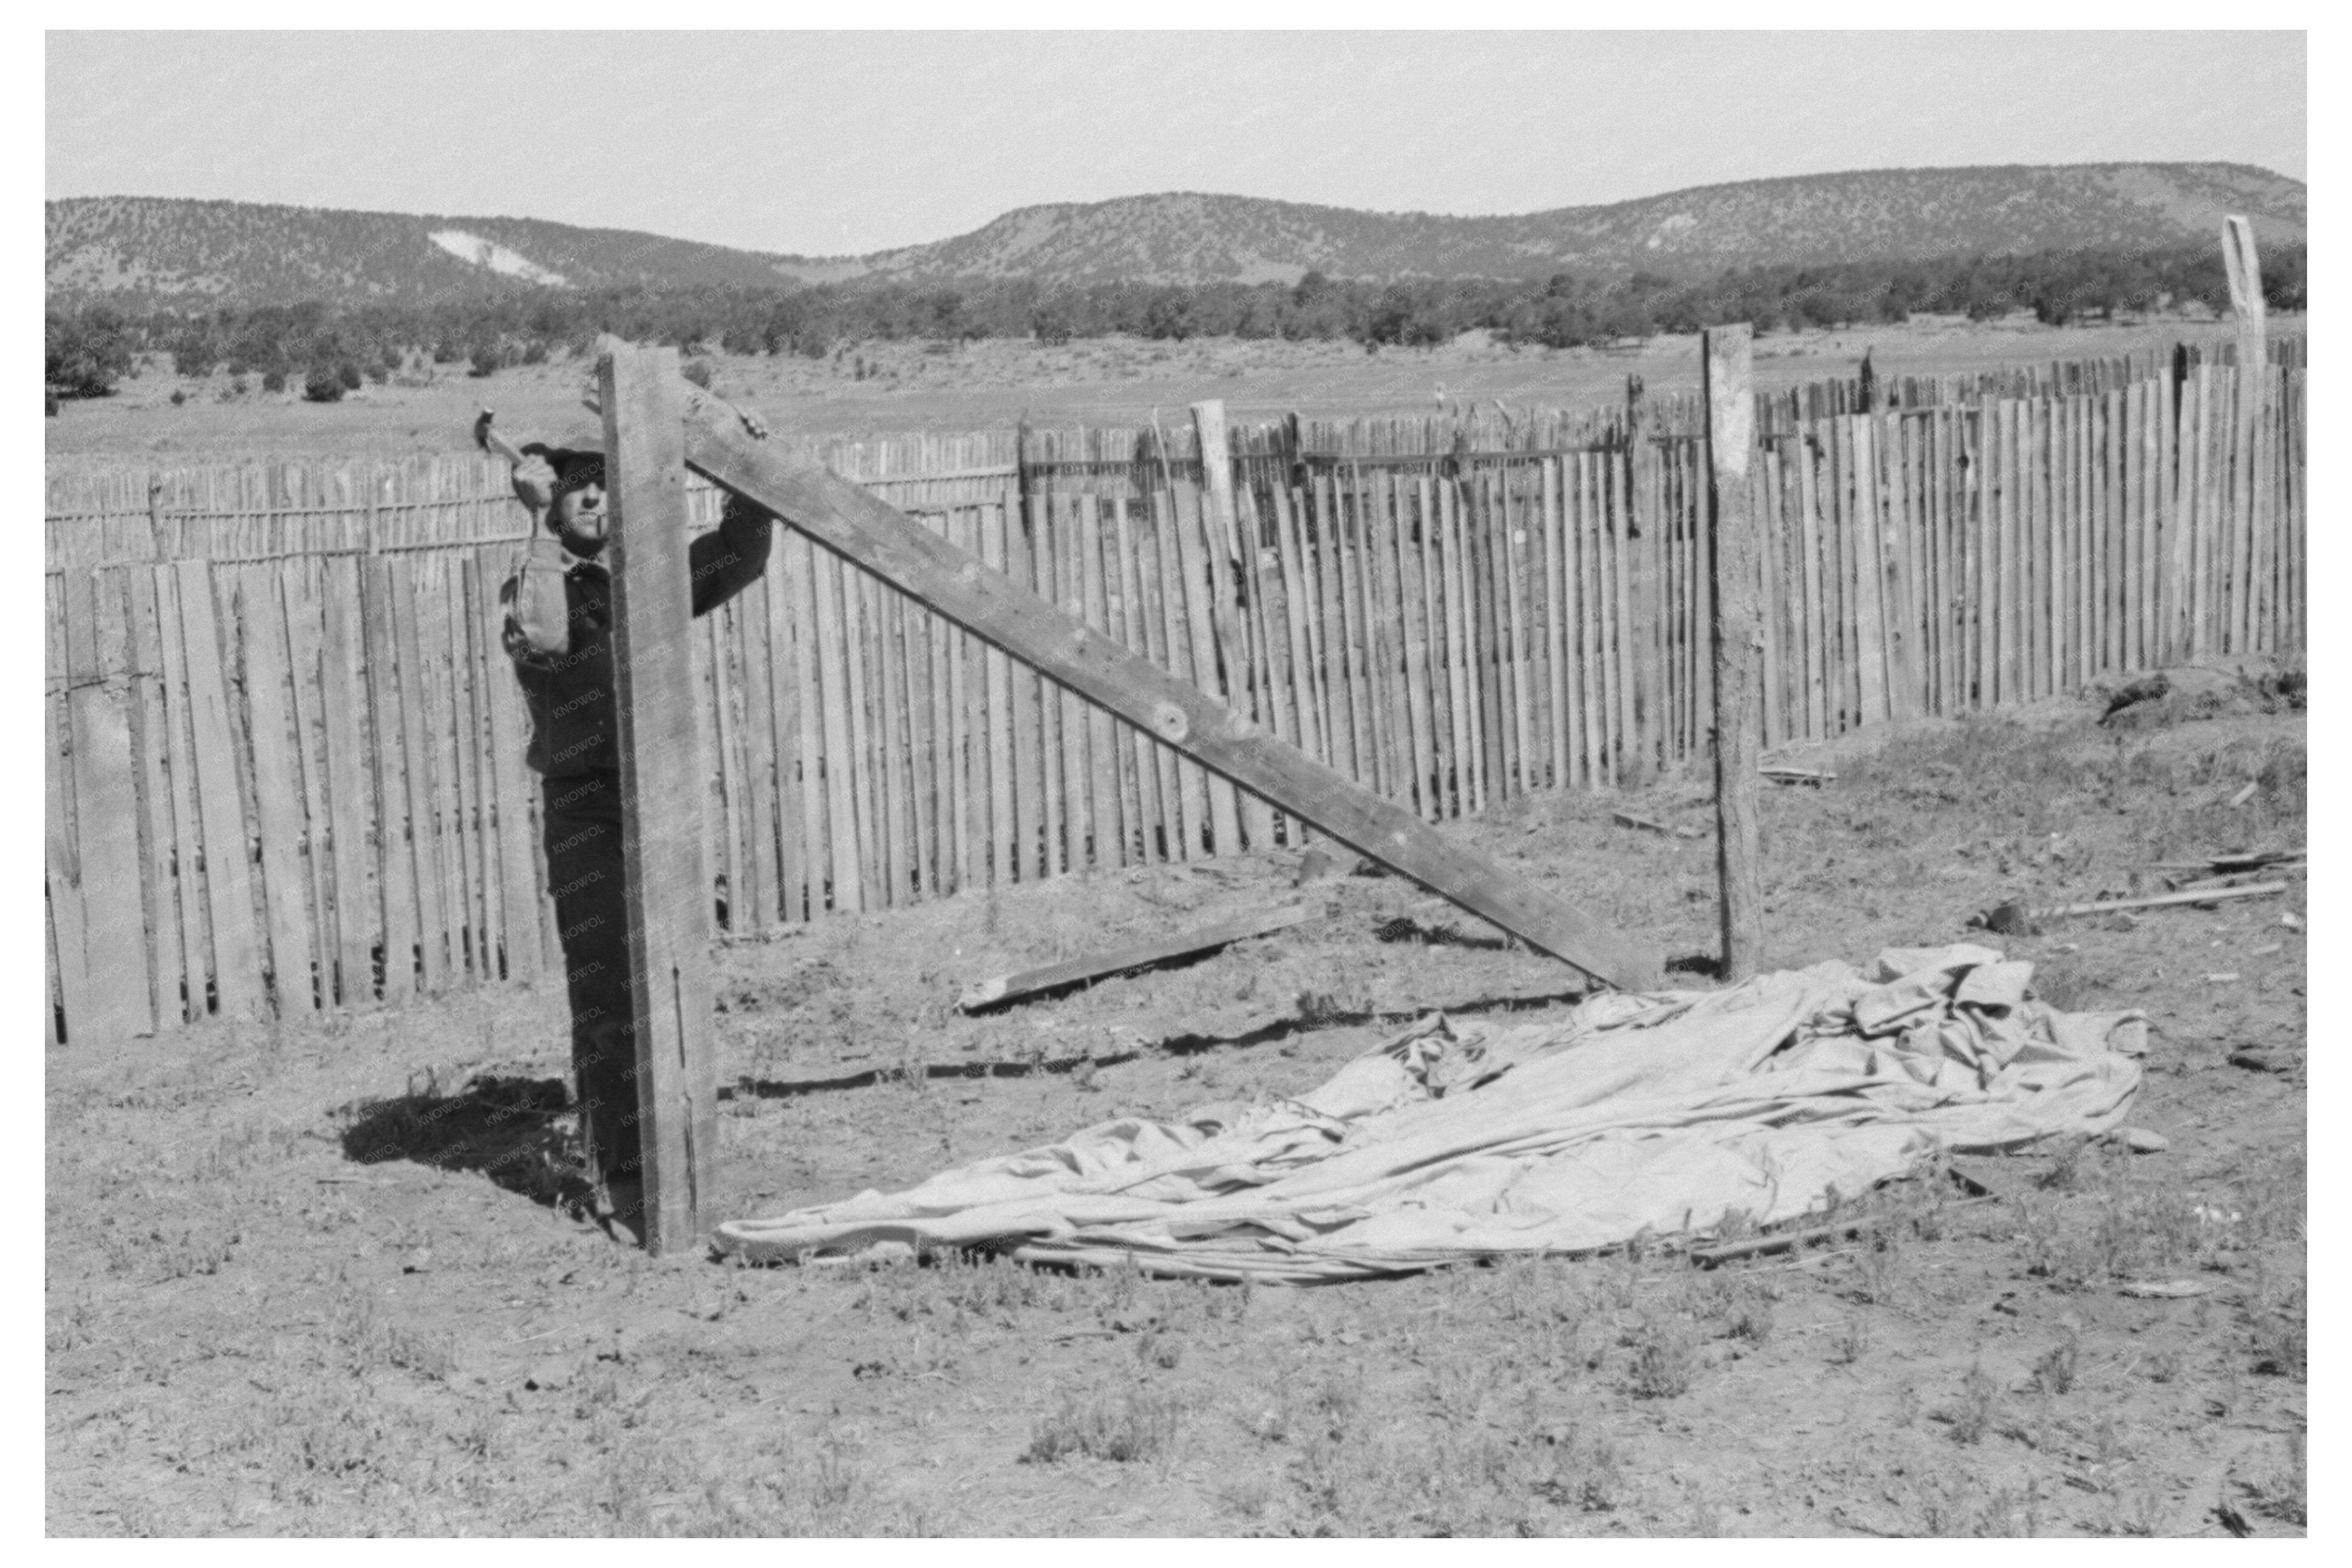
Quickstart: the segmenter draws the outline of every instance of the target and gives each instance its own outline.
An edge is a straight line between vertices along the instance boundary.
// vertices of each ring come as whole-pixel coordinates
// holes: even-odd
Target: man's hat
[[[582,426],[568,431],[556,442],[531,442],[520,448],[527,455],[542,457],[556,472],[559,480],[572,477],[572,470],[593,465],[601,470],[605,459],[603,431],[600,426]]]

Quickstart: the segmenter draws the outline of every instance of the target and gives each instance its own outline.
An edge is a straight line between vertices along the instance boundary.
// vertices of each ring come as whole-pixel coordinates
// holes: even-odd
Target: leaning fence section
[[[134,1035],[217,1016],[260,1017],[382,1004],[560,973],[520,697],[499,648],[497,595],[524,524],[501,466],[469,458],[56,482],[49,522],[47,853],[51,1037]],[[1617,787],[1704,754],[1711,724],[1704,444],[1674,400],[1637,398],[1597,411],[1347,423],[1287,420],[1231,430],[1231,506],[1206,479],[1189,427],[1023,432],[832,449],[818,454],[983,562],[1346,774],[1435,822],[1538,790]],[[1826,738],[1874,720],[1987,709],[2183,659],[2297,651],[2305,641],[2305,370],[2181,359],[1965,385],[1894,387],[1870,412],[1827,412],[1849,393],[1769,400],[1751,472],[1767,620],[1760,721],[1769,745]],[[712,859],[720,929],[735,937],[971,888],[1304,842],[1306,827],[785,530],[762,579],[697,628]],[[697,482],[695,523],[715,522],[718,495]]]

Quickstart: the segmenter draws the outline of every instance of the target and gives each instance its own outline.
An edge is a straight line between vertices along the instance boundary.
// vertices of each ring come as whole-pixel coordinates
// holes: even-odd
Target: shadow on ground
[[[342,1110],[347,1121],[341,1139],[345,1157],[363,1165],[405,1161],[440,1170],[477,1173],[543,1206],[586,1210],[593,1195],[579,1158],[567,1085],[560,1079],[485,1076],[476,1078],[454,1094],[444,1095],[431,1079],[396,1098],[359,1101]]]

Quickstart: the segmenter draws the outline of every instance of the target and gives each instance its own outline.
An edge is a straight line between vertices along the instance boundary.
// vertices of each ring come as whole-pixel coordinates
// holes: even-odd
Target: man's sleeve
[[[693,540],[689,551],[693,592],[692,614],[701,616],[737,594],[761,575],[770,553],[772,514],[730,493],[725,499],[719,529]]]
[[[542,690],[563,664],[570,647],[569,598],[563,568],[534,542],[501,587],[499,595],[504,613],[501,641],[526,690]]]

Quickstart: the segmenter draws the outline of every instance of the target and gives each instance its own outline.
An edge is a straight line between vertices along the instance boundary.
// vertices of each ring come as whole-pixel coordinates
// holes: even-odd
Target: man
[[[603,455],[594,441],[558,448],[532,443],[512,472],[515,494],[533,517],[531,538],[500,595],[506,612],[503,642],[516,668],[532,724],[527,763],[543,776],[543,840],[564,955],[572,1026],[572,1057],[589,1165],[603,1213],[642,1237],[642,1172],[625,913],[610,571],[599,559],[609,532]],[[689,545],[693,615],[701,616],[758,578],[769,556],[772,514],[729,494],[719,527]]]

